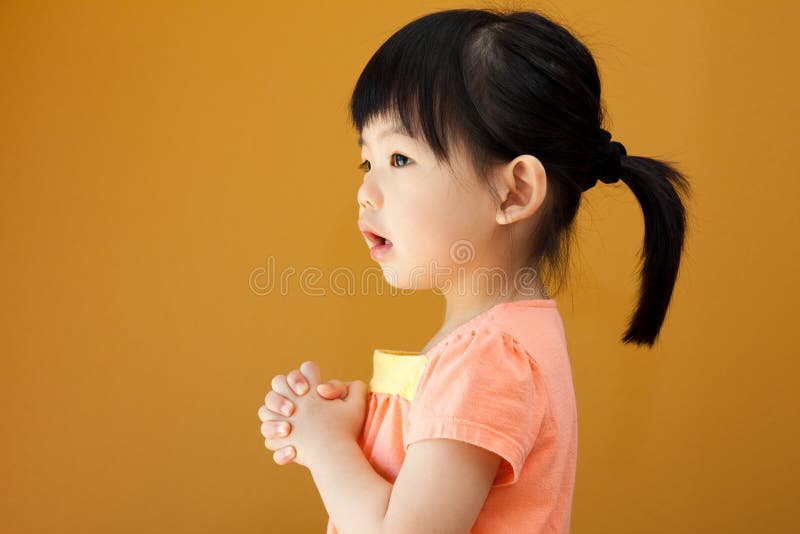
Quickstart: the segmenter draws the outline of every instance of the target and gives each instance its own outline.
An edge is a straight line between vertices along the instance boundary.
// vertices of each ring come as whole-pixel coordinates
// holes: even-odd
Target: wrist
[[[307,457],[309,470],[313,472],[316,470],[323,469],[332,462],[337,462],[344,455],[352,454],[356,451],[363,454],[359,445],[354,437],[344,434],[335,434],[337,435],[327,437],[319,442]]]

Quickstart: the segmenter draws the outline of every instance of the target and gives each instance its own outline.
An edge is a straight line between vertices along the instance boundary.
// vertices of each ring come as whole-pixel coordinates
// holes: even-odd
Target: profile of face
[[[378,117],[363,128],[360,139],[362,168],[366,172],[357,194],[359,209],[359,224],[392,242],[387,252],[374,260],[380,264],[385,280],[398,289],[444,289],[448,279],[451,288],[459,271],[472,270],[474,266],[492,264],[497,251],[496,232],[503,229],[497,222],[498,208],[486,186],[479,183],[457,150],[452,158],[453,170],[445,163],[439,163],[430,147],[420,140],[405,135],[397,122]],[[375,242],[364,236],[369,248]]]

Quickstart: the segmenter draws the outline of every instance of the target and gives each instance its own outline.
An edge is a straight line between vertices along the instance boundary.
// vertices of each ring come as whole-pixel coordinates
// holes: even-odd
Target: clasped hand
[[[319,367],[313,362],[307,361],[302,363],[299,370],[292,370],[286,375],[277,375],[272,379],[271,388],[265,398],[265,404],[259,407],[258,416],[262,422],[261,431],[268,449],[274,451],[273,460],[281,466],[293,461],[310,469],[321,453],[339,440],[357,440],[362,430],[366,413],[367,397],[367,387],[363,381],[342,382],[337,380],[321,383]],[[305,395],[310,391],[317,394]]]

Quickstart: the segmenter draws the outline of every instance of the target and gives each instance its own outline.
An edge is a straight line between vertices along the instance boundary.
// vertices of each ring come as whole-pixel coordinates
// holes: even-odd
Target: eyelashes
[[[367,173],[371,169],[371,165],[369,161],[365,160],[356,168]],[[411,161],[411,159],[399,153],[393,153],[390,158],[390,161],[395,161],[395,156],[398,156],[404,160]],[[400,167],[404,167],[408,165],[407,161],[406,163],[398,166]]]

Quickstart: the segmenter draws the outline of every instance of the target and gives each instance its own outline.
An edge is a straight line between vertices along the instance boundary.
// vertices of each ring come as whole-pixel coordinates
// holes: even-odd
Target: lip
[[[368,241],[369,246],[372,247],[375,245],[379,245],[386,241],[392,241],[388,237],[375,231],[372,227],[363,222],[359,222],[358,225],[361,232],[365,237]]]
[[[373,231],[372,227],[363,222],[359,221],[358,225],[361,232],[367,240],[370,250],[370,254],[373,260],[378,261],[391,251],[393,244],[389,238],[377,233]]]
[[[373,260],[378,261],[391,251],[394,246],[390,243],[388,244],[377,244],[373,245],[370,249],[370,254]]]

